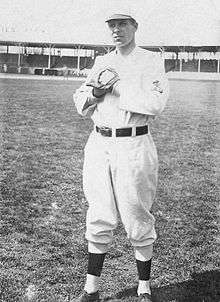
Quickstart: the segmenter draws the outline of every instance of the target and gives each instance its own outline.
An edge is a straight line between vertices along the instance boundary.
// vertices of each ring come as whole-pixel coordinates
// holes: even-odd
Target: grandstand
[[[18,43],[16,42],[0,41],[0,71],[7,73],[36,74],[34,75],[51,75],[86,76],[89,70],[93,65],[96,56],[101,55],[112,50],[114,46],[110,45],[98,45],[58,44],[50,44],[46,45],[41,43],[34,43],[34,44],[22,42]],[[186,71],[195,72],[211,72],[220,73],[220,47],[216,46],[189,46],[162,46],[149,46],[151,47],[143,46],[143,48],[161,53],[165,60],[166,71],[177,71],[182,72]]]
[[[0,71],[7,73],[35,74],[38,75],[62,75],[66,73],[70,76],[83,76],[87,75],[88,71],[93,65],[96,55],[102,55],[114,48],[110,45],[106,46],[98,45],[63,44],[59,43],[55,44],[35,43],[22,42],[0,41]]]

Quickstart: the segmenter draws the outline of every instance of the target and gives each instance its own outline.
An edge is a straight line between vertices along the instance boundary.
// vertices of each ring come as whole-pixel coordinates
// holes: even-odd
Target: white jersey
[[[102,101],[97,104],[91,106],[85,110],[83,110],[84,104],[90,99],[95,97],[92,94],[92,87],[88,87],[84,84],[75,92],[74,99],[78,112],[82,115],[90,114],[96,126],[106,126],[116,128],[134,126],[145,125],[150,117],[154,117],[162,112],[165,106],[168,96],[168,81],[165,75],[163,60],[159,55],[153,52],[144,50],[139,47],[135,47],[133,51],[129,55],[125,56],[120,55],[116,50],[104,56],[97,57],[94,65],[93,70],[110,67],[116,70],[120,78],[120,96],[118,97],[112,93],[108,93],[104,96]],[[162,92],[152,91],[154,81],[159,81]]]

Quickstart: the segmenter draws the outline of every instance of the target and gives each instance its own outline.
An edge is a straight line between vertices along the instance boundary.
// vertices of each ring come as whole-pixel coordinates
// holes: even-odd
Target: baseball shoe
[[[138,302],[153,302],[152,299],[151,295],[147,293],[143,293],[145,294],[141,294],[138,298]]]
[[[96,302],[100,301],[99,294],[99,292],[98,291],[94,293],[89,294],[85,291],[83,291],[83,293],[79,296],[69,301],[72,302]]]

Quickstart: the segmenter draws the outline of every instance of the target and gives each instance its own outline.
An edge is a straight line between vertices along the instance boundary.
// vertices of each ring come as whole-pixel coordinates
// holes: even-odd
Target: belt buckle
[[[104,126],[102,126],[101,125],[100,130],[101,135],[106,136],[110,136],[108,137],[112,136],[112,129],[108,127]]]

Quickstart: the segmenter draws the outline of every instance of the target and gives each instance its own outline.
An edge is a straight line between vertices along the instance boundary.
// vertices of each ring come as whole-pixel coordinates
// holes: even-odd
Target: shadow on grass
[[[220,301],[220,292],[219,288],[220,272],[216,270],[217,271],[209,271],[197,274],[192,274],[192,280],[174,284],[166,286],[159,288],[152,288],[152,294],[153,302],[212,302],[216,302]],[[136,292],[136,287],[131,288],[127,288],[122,291],[117,293],[114,297],[109,297],[105,299],[105,301],[114,300],[120,299],[126,301],[133,301],[137,299]]]

